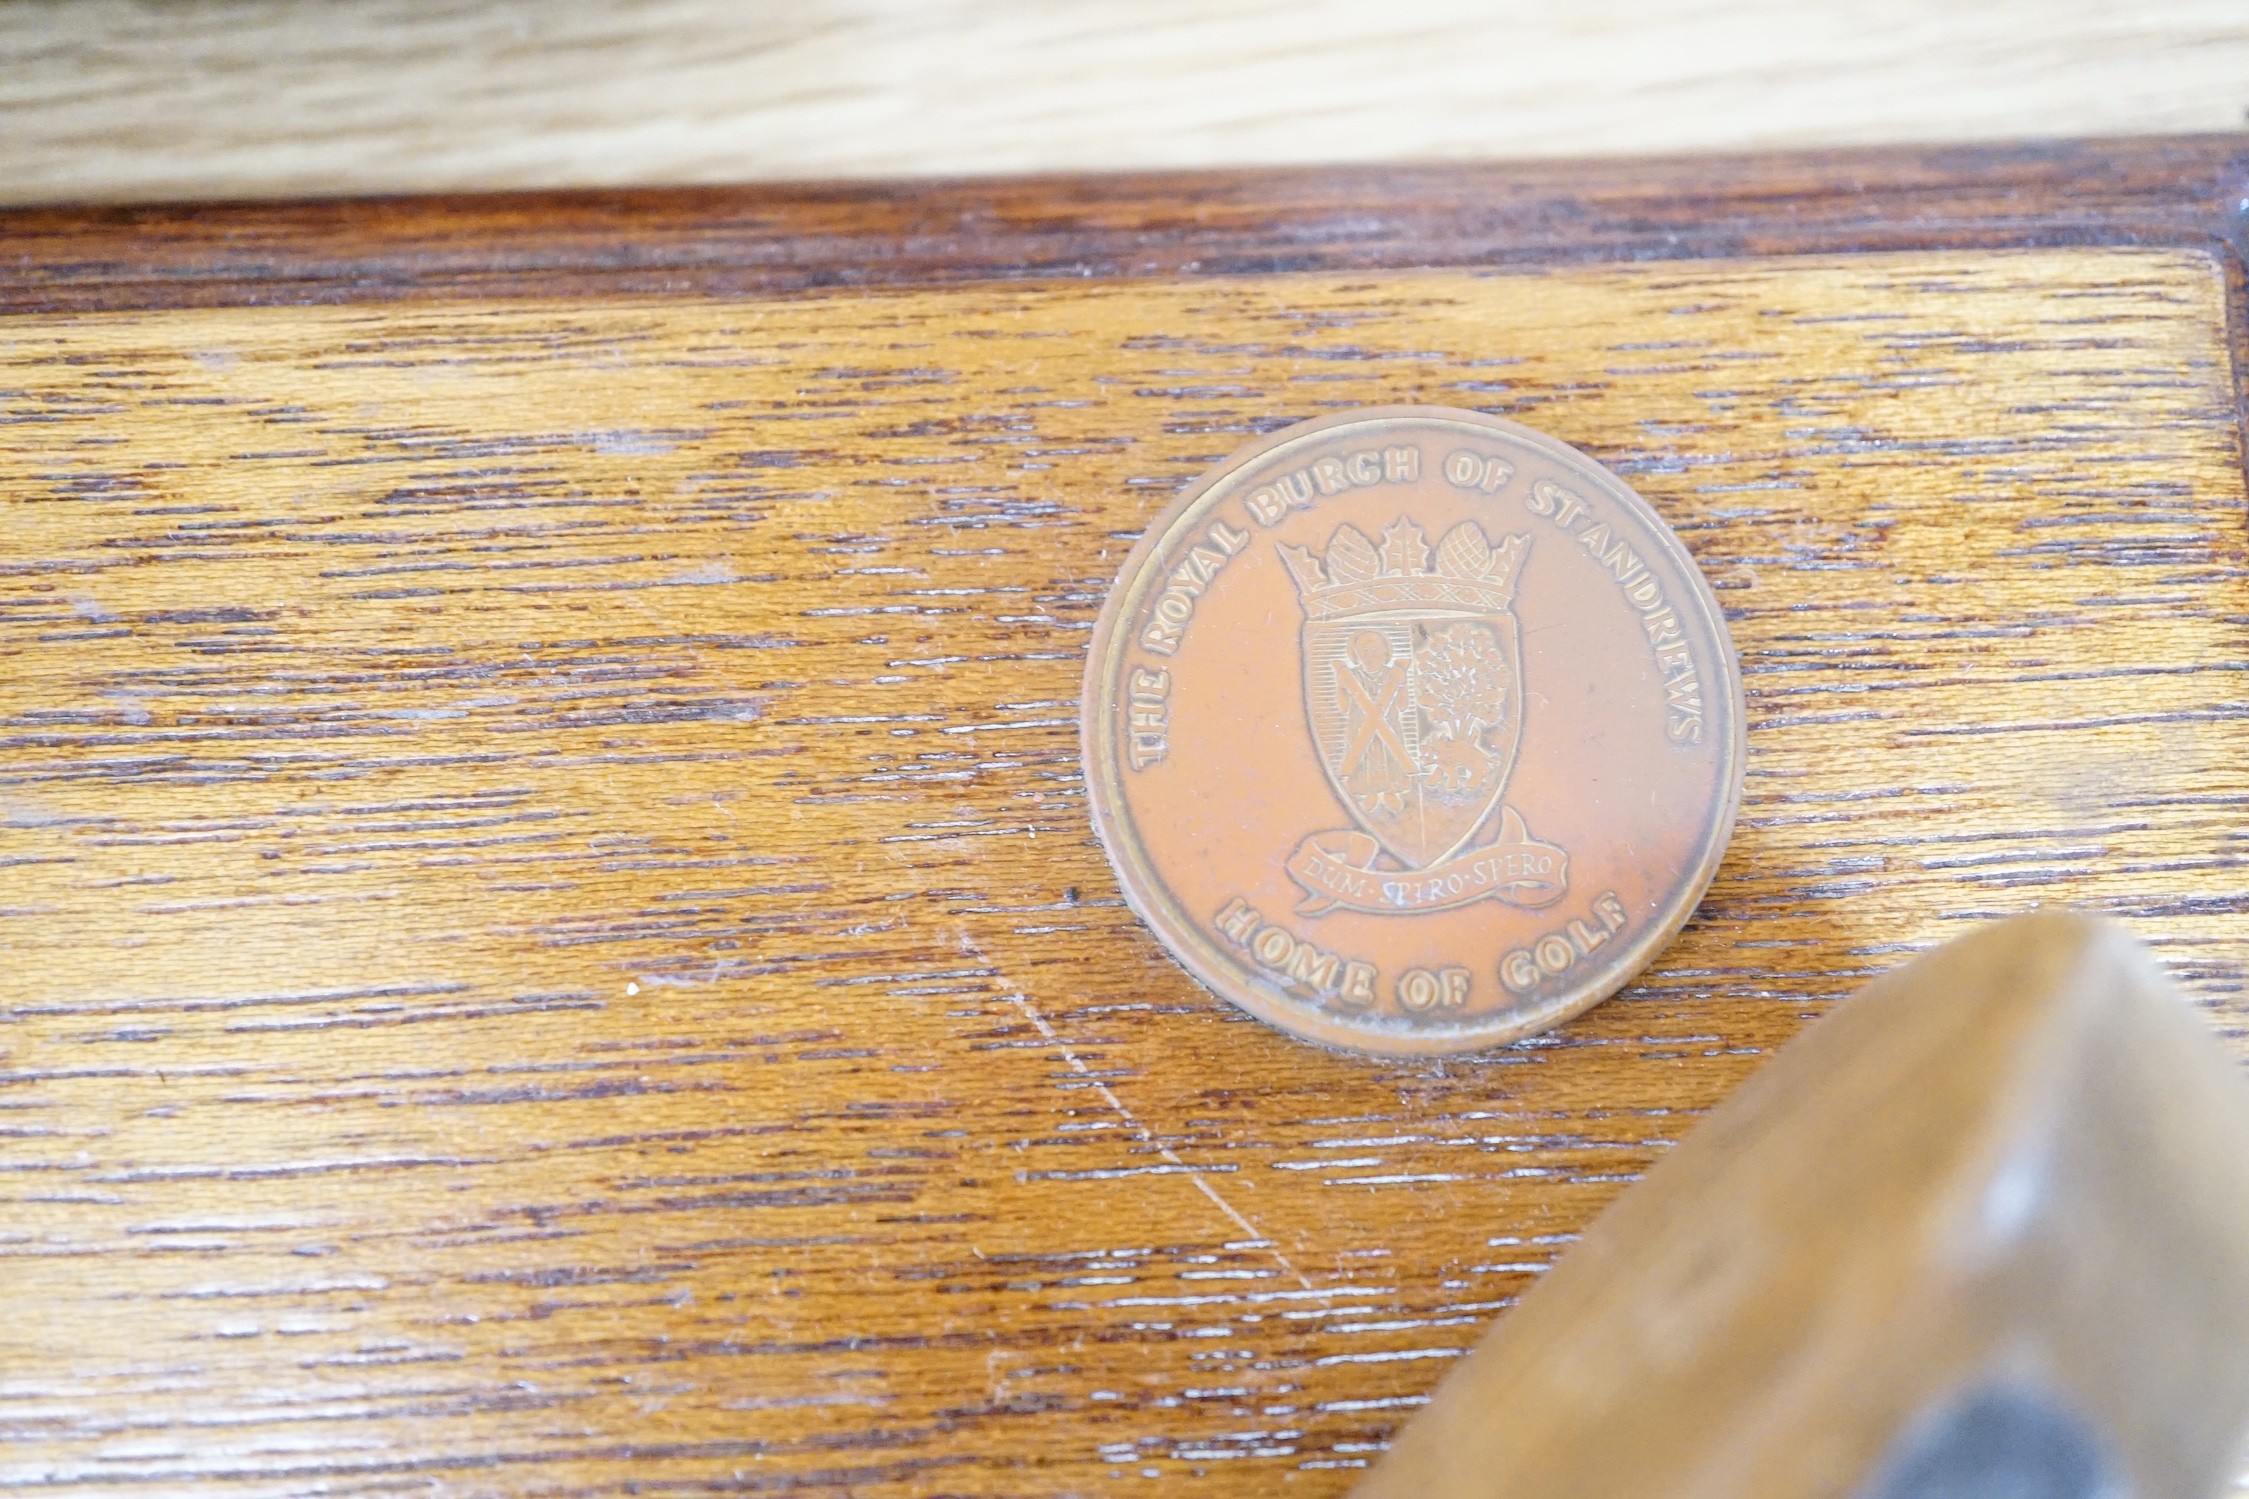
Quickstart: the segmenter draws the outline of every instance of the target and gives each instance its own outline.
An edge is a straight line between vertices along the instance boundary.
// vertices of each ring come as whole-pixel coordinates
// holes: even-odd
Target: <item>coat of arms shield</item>
[[[1530,538],[1511,534],[1495,544],[1473,520],[1455,525],[1432,550],[1416,522],[1402,517],[1384,531],[1380,546],[1348,523],[1334,531],[1323,556],[1292,545],[1280,548],[1303,602],[1302,664],[1305,707],[1319,756],[1338,799],[1370,843],[1356,856],[1346,840],[1314,844],[1328,872],[1379,876],[1371,856],[1376,845],[1404,871],[1436,871],[1466,851],[1501,804],[1522,732],[1521,652],[1511,598]],[[1540,905],[1560,892],[1557,879],[1478,870],[1475,894]],[[1330,877],[1314,901],[1386,910],[1456,903],[1442,896],[1355,900]],[[1519,816],[1506,812],[1499,848],[1559,853],[1527,842]]]

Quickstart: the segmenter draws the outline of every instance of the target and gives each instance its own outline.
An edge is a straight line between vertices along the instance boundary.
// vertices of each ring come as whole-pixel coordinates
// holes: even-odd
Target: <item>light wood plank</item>
[[[1848,6],[1785,0],[1396,0],[1148,0],[1042,5],[1026,0],[817,0],[781,7],[702,0],[565,0],[555,4],[281,0],[156,6],[121,0],[18,0],[0,9],[0,202],[136,199],[1602,153],[2237,128],[2249,95],[2249,12],[2234,0],[1872,0]]]

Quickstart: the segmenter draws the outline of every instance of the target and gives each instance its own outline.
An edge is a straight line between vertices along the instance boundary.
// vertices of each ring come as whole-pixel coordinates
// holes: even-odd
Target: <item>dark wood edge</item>
[[[1440,265],[1492,266],[1905,249],[2101,244],[2222,247],[2237,267],[2249,243],[2242,203],[2249,188],[2249,134],[1932,148],[1897,148],[1723,157],[1243,171],[25,210],[0,213],[0,312],[519,296],[761,294],[837,286],[892,286],[995,279],[1237,274]]]

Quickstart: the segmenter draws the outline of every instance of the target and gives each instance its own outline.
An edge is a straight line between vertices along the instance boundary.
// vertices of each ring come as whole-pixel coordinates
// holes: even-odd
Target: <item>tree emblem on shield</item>
[[[1356,827],[1313,834],[1290,856],[1288,872],[1308,892],[1299,912],[1313,916],[1340,906],[1372,913],[1406,913],[1449,908],[1488,898],[1531,908],[1558,900],[1566,888],[1567,854],[1531,838],[1520,815],[1502,801],[1522,733],[1521,653],[1512,595],[1530,540],[1510,534],[1495,545],[1475,521],[1463,521],[1444,534],[1433,555],[1420,526],[1403,516],[1384,531],[1380,547],[1350,523],[1337,527],[1323,555],[1286,544],[1279,549],[1297,585],[1305,616],[1302,637],[1303,686],[1308,723],[1330,784]],[[1497,835],[1482,838],[1497,811]]]

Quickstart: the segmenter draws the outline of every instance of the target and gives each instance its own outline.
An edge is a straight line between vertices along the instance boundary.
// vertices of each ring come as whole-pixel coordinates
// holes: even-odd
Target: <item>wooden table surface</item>
[[[1464,1348],[1636,1173],[1833,997],[1971,922],[2057,900],[2118,915],[2244,1049],[2249,572],[2239,395],[2242,143],[2208,141],[1596,167],[1204,177],[24,214],[0,227],[0,1288],[0,1489],[231,1494],[1070,1493],[1122,1489],[1338,1494]],[[1749,691],[1748,789],[1738,834],[1703,912],[1634,988],[1551,1035],[1469,1059],[1391,1064],[1322,1053],[1237,1016],[1185,978],[1125,910],[1086,823],[1073,722],[1084,640],[1123,548],[1177,487],[1249,435],[1337,407],[1394,400],[1464,404],[1538,424],[1623,473],[1681,532],[1725,604]]]
[[[1446,159],[1486,159],[2234,129],[2249,108],[2249,9],[2227,0],[1863,0],[1847,5],[1777,0],[1091,0],[801,0],[781,7],[714,0],[359,0],[244,0],[153,6],[133,0],[14,0],[0,8],[0,202],[193,198]]]

